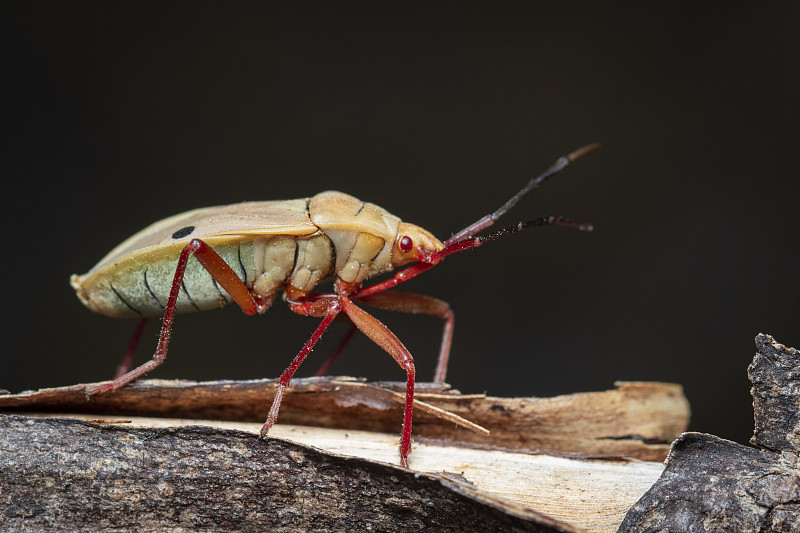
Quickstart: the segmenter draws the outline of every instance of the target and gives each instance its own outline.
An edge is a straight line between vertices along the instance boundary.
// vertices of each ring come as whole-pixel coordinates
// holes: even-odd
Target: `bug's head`
[[[420,227],[413,224],[402,222],[398,228],[397,235],[393,249],[391,262],[394,267],[401,266],[416,261],[429,262],[432,255],[444,248],[443,244],[429,232]]]

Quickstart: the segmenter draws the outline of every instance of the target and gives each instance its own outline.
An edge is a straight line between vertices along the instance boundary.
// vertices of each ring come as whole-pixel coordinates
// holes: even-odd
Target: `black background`
[[[753,336],[762,331],[789,345],[800,346],[797,195],[800,190],[797,13],[778,5],[688,4],[498,5],[367,3],[236,4],[101,2],[33,5],[6,15],[4,25],[4,245],[5,329],[0,386],[13,391],[110,378],[134,326],[84,310],[67,282],[70,274],[85,272],[117,243],[156,219],[193,208],[241,201],[304,197],[326,189],[344,190],[426,228],[443,238],[490,211],[558,157],[588,142],[603,141],[604,149],[581,160],[520,204],[503,222],[561,213],[594,223],[593,235],[560,228],[535,229],[452,258],[405,287],[450,301],[457,316],[449,383],[465,392],[542,396],[610,388],[615,380],[655,380],[682,383],[694,409],[692,428],[743,442],[751,436],[752,415],[746,369],[754,353]],[[203,379],[274,377],[280,373],[316,325],[276,304],[264,317],[247,318],[235,308],[177,317],[169,358],[151,377]],[[431,377],[441,326],[437,319],[376,312],[415,353],[420,379]],[[343,356],[334,373],[403,380],[394,362],[362,338]],[[297,375],[311,375],[344,330],[334,329]],[[155,345],[158,324],[149,324],[138,358],[145,361]]]

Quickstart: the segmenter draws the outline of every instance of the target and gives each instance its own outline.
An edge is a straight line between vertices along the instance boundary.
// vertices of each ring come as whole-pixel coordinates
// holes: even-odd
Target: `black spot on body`
[[[172,239],[178,239],[183,238],[188,236],[195,230],[195,226],[187,226],[176,231],[172,235]]]

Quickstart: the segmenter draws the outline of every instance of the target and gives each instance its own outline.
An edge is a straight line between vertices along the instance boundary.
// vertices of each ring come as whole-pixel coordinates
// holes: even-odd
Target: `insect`
[[[406,374],[406,394],[399,452],[402,466],[408,467],[411,438],[415,367],[411,353],[387,327],[360,307],[359,303],[388,310],[435,315],[443,320],[444,327],[434,381],[444,383],[453,333],[454,315],[448,303],[429,296],[389,290],[433,267],[449,255],[474,248],[508,234],[535,226],[561,225],[589,231],[592,226],[559,216],[550,216],[516,224],[483,236],[478,235],[541,183],[599,145],[590,144],[558,159],[548,170],[533,179],[502,206],[442,242],[421,227],[407,223],[378,206],[332,190],[304,199],[245,203],[194,210],[156,222],[118,245],[84,276],[73,275],[70,281],[81,301],[92,311],[116,317],[139,317],[139,323],[114,380],[86,389],[89,396],[119,389],[162,364],[166,356],[175,314],[215,308],[233,302],[249,315],[264,313],[282,289],[289,308],[295,313],[323,319],[282,375],[260,436],[265,437],[277,419],[282,397],[293,375],[334,319],[343,312],[353,326],[390,354]],[[163,317],[157,348],[151,360],[129,371],[131,358],[147,317]],[[391,277],[373,285],[362,286],[367,278],[407,265]],[[333,277],[334,293],[312,293],[317,284]]]

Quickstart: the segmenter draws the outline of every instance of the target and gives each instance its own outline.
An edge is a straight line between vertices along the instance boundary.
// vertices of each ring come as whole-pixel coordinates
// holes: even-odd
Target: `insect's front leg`
[[[433,381],[442,384],[445,380],[450,352],[452,344],[454,324],[454,314],[449,304],[442,300],[426,295],[396,291],[386,291],[359,298],[360,301],[377,308],[394,311],[417,314],[428,314],[442,319],[444,324],[439,356]]]
[[[209,245],[198,239],[194,239],[183,248],[179,257],[168,300],[164,313],[157,348],[151,360],[136,368],[120,376],[116,376],[113,381],[90,388],[85,392],[88,396],[118,389],[137,379],[162,364],[166,358],[178,296],[184,276],[189,256],[193,254],[201,264],[242,309],[246,314],[251,315],[262,311],[268,307],[270,299],[255,299],[235,272]]]

